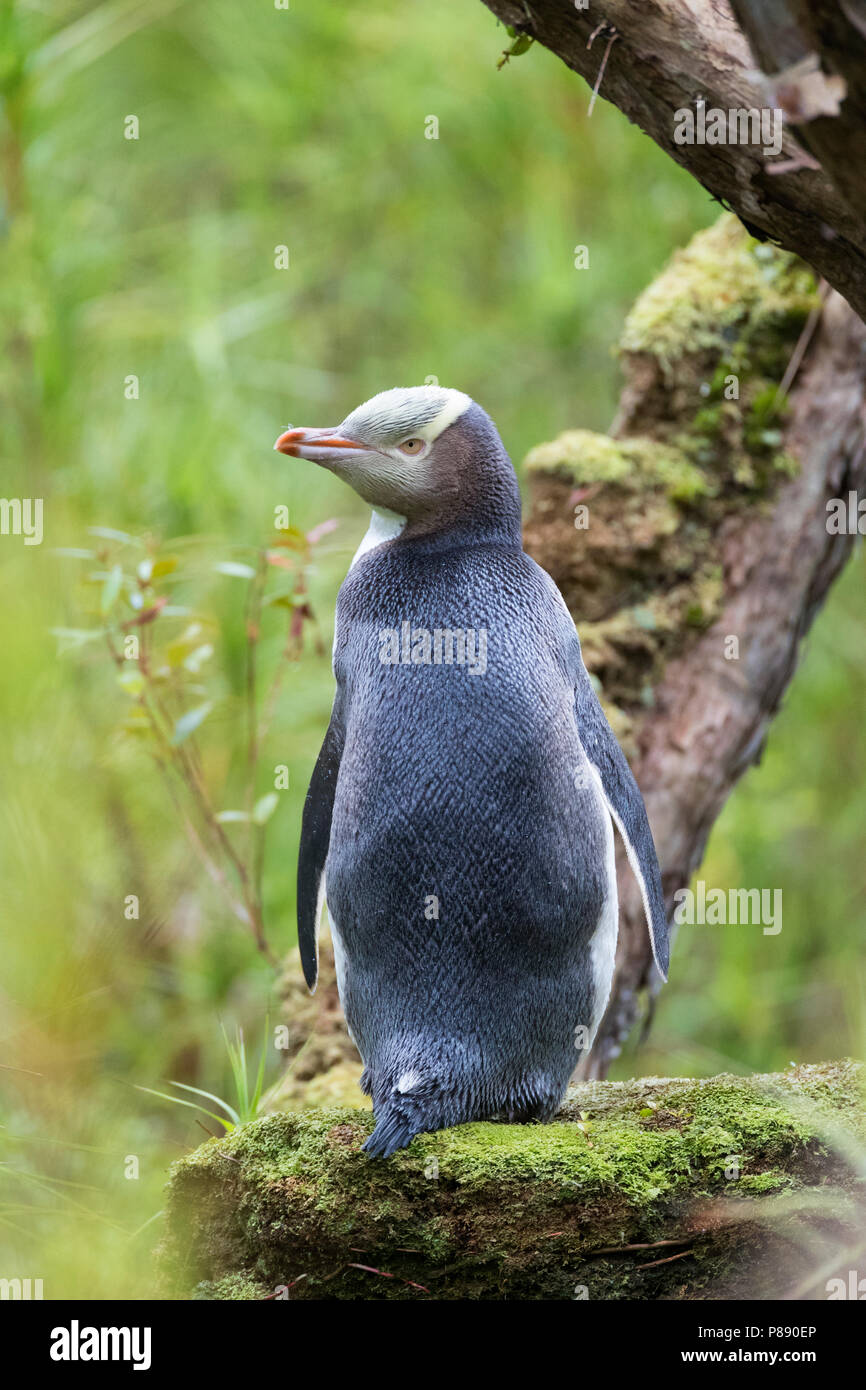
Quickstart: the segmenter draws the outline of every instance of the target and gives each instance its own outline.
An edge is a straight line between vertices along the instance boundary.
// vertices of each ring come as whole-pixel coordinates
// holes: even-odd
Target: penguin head
[[[424,528],[453,520],[475,508],[486,493],[489,503],[502,506],[502,493],[518,496],[514,470],[491,421],[484,411],[463,392],[432,386],[384,390],[357,408],[333,429],[289,427],[276,441],[274,449],[289,456],[312,460],[338,475],[375,509],[387,509]]]

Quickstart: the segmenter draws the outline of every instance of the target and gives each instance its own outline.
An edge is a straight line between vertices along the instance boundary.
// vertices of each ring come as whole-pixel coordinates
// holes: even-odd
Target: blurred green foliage
[[[329,629],[337,586],[366,523],[361,505],[330,476],[271,451],[286,421],[330,425],[379,388],[436,378],[476,396],[495,418],[515,459],[565,427],[607,428],[619,388],[611,351],[628,305],[675,248],[717,213],[707,195],[602,99],[587,120],[588,89],[539,46],[496,71],[507,37],[480,3],[383,0],[376,7],[292,0],[288,10],[223,0],[60,0],[52,6],[1,0],[2,200],[0,207],[0,406],[4,495],[45,498],[45,544],[2,536],[0,735],[3,907],[0,1276],[43,1277],[46,1297],[147,1296],[159,1193],[169,1160],[203,1136],[191,1114],[134,1090],[173,1078],[224,1095],[231,1080],[219,1023],[259,1030],[274,976],[188,849],[162,783],[137,740],[122,735],[130,699],[100,643],[61,655],[53,629],[82,627],[89,560],[56,554],[61,547],[99,548],[88,527],[120,528],[184,558],[165,590],[207,623],[207,691],[215,706],[199,731],[203,774],[230,807],[244,768],[245,586],[214,565],[247,560],[268,544],[279,505],[301,532],[336,516],[306,572],[308,604],[321,621],[324,652],[309,640],[286,671],[253,793],[268,796],[278,764],[291,778],[269,825],[263,881],[265,922],[276,952],[293,944],[295,860],[303,795],[330,709]],[[761,768],[747,777],[717,827],[701,875],[713,886],[783,887],[785,929],[775,938],[751,928],[683,927],[649,1047],[622,1060],[621,1069],[679,1073],[774,1067],[854,1051],[863,1035],[864,791],[866,658],[861,551],[822,616]],[[285,639],[284,614],[262,616],[260,664],[273,674]],[[574,269],[574,246],[589,247],[589,270]],[[139,897],[140,917],[124,916],[128,895]]]

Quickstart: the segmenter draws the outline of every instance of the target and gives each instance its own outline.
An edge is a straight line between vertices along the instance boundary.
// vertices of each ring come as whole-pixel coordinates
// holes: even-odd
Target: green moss
[[[818,303],[815,275],[792,255],[751,238],[734,215],[725,213],[714,225],[697,235],[686,248],[676,253],[668,267],[640,297],[626,319],[620,345],[624,353],[653,355],[670,378],[682,359],[704,351],[722,360],[716,370],[725,375],[724,367],[736,373],[754,368],[765,373],[778,368],[778,345],[799,332],[809,313]]]
[[[673,501],[688,503],[709,493],[711,483],[688,459],[685,454],[674,446],[640,438],[619,441],[604,435],[584,430],[573,430],[565,433],[552,442],[538,446],[527,456],[525,466],[528,471],[558,472],[577,484],[615,483],[627,491],[640,492],[657,488]]]
[[[766,1172],[755,1174],[742,1174],[738,1180],[738,1188],[741,1193],[757,1193],[774,1192],[793,1186],[792,1180],[786,1173],[776,1170],[770,1170]]]
[[[627,376],[616,438],[575,428],[532,450],[525,461],[533,492],[533,511],[526,529],[527,548],[552,571],[579,625],[589,670],[599,677],[605,701],[627,722],[647,706],[670,658],[681,654],[719,615],[724,599],[720,546],[725,522],[751,508],[771,505],[780,486],[796,471],[797,462],[784,447],[785,398],[779,388],[807,315],[820,304],[812,272],[789,253],[755,243],[735,218],[727,214],[679,253],[639,300],[626,322],[621,345]],[[584,524],[576,523],[575,505],[585,507]]]
[[[556,1121],[547,1126],[476,1123],[415,1138],[408,1148],[387,1161],[368,1162],[359,1149],[373,1122],[367,1112],[346,1109],[270,1115],[210,1142],[174,1166],[169,1191],[167,1232],[161,1256],[169,1289],[183,1297],[264,1298],[289,1285],[288,1298],[423,1298],[415,1284],[443,1298],[572,1297],[575,1284],[591,1285],[593,1297],[658,1296],[659,1281],[635,1293],[635,1270],[596,1255],[600,1248],[675,1237],[692,1227],[706,1201],[749,1201],[757,1216],[762,1195],[808,1185],[819,1162],[822,1184],[841,1183],[845,1165],[834,1153],[831,1133],[844,1117],[851,1132],[863,1135],[859,1071],[850,1064],[800,1069],[778,1077],[587,1084],[574,1088]],[[711,1239],[702,1250],[702,1280],[719,1276]],[[740,1178],[731,1180],[733,1158]]]
[[[266,1285],[244,1273],[230,1275],[216,1281],[204,1281],[194,1288],[191,1295],[192,1300],[207,1300],[243,1301],[262,1300],[273,1295],[273,1291]]]

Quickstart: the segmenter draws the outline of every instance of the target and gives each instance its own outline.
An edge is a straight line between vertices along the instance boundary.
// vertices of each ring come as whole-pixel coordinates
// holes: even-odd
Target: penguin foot
[[[383,1085],[380,1090],[373,1080],[372,1069],[365,1069],[364,1077],[373,1089],[375,1128],[361,1148],[369,1158],[387,1157],[408,1145],[416,1134],[434,1132],[446,1127],[479,1119],[492,1119],[506,1123],[548,1123],[556,1114],[566,1090],[566,1083],[559,1084],[547,1074],[530,1074],[497,1103],[489,1094],[482,1099],[469,1093],[457,1094],[444,1090],[436,1078],[411,1069],[403,1072],[396,1086]]]

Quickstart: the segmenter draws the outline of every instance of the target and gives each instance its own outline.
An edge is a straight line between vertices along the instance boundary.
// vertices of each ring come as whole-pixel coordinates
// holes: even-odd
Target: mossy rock
[[[549,1125],[470,1124],[418,1138],[390,1160],[369,1161],[359,1150],[373,1123],[368,1112],[346,1108],[270,1115],[204,1145],[172,1168],[160,1262],[167,1293],[175,1297],[217,1299],[535,1299],[778,1296],[801,1272],[826,1264],[862,1216],[863,1184],[851,1164],[866,1142],[861,1067],[843,1063],[794,1068],[782,1075],[589,1083],[573,1088],[557,1119]]]

